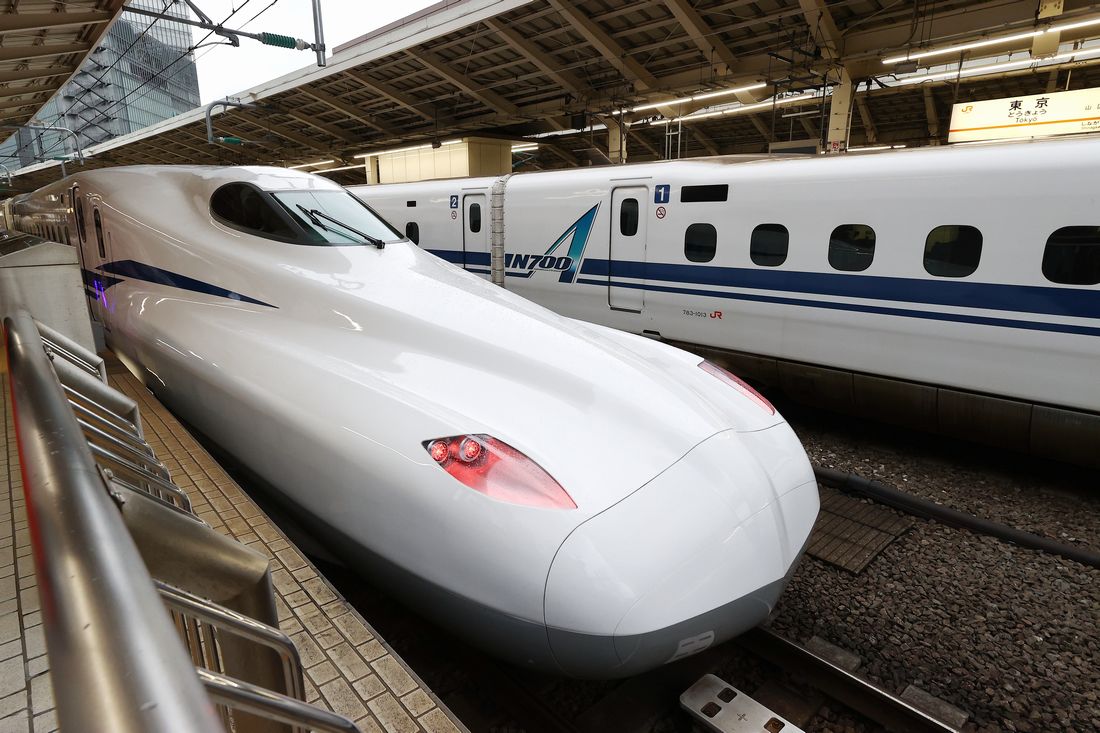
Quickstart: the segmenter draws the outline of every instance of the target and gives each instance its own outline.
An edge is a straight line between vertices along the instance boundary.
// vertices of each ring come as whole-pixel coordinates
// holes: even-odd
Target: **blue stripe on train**
[[[666,292],[756,302],[760,302],[896,316],[1020,329],[1094,336],[1100,336],[1100,328],[1073,325],[1027,321],[962,314],[912,310],[908,309],[781,297],[673,287],[616,281],[613,286],[659,292]],[[577,283],[607,287],[609,281],[578,278]]]
[[[581,275],[634,278],[680,284],[721,286],[900,302],[1089,318],[1100,318],[1100,290],[995,284],[959,281],[772,270],[589,259],[581,267]]]
[[[164,285],[190,291],[273,308],[278,307],[259,300],[209,283],[133,260],[124,260],[105,263],[101,267],[102,271],[142,281]],[[101,280],[105,289],[122,281],[118,278],[106,277],[100,273],[85,271],[85,281],[89,282],[89,273],[92,281]]]

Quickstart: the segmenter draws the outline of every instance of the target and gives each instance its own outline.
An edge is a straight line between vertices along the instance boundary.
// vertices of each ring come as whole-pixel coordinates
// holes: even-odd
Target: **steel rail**
[[[738,637],[735,642],[754,654],[803,679],[819,691],[883,726],[893,733],[957,733],[957,729],[941,721],[872,683],[840,667],[804,648],[768,630],[758,627]]]
[[[223,730],[211,701],[200,683],[117,507],[112,503],[66,397],[46,355],[39,332],[29,314],[19,311],[4,319],[14,416],[49,660],[59,727],[63,730],[102,730],[117,733],[210,733]]]

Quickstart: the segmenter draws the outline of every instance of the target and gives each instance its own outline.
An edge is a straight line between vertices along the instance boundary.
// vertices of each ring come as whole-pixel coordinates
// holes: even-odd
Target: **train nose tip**
[[[598,678],[627,676],[693,654],[744,631],[766,619],[790,577],[818,511],[817,487],[804,452],[786,425],[750,434],[727,431],[706,440],[653,480],[615,506],[578,527],[562,545],[550,569],[545,596],[546,621],[552,653],[563,672],[572,676]],[[794,457],[783,457],[793,449]]]

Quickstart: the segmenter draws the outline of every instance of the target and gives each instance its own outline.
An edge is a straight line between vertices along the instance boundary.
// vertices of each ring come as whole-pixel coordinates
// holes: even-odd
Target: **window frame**
[[[779,267],[784,265],[789,255],[790,243],[790,233],[788,228],[784,225],[772,222],[765,222],[755,226],[750,234],[749,251],[750,259],[755,266],[762,267]],[[782,259],[778,262],[774,264],[762,263],[757,261],[753,249],[754,242],[757,232],[763,227],[776,227],[781,228],[785,237],[784,242]]]
[[[620,201],[619,224],[619,234],[623,237],[637,237],[640,226],[640,201],[634,197],[628,198],[624,198]],[[633,204],[633,230],[628,234],[624,229],[624,225],[627,212],[626,210],[628,202]]]
[[[685,229],[683,250],[685,258],[690,262],[697,263],[705,263],[712,262],[717,254],[717,230],[716,226],[707,222],[696,222],[688,225]],[[688,239],[691,232],[695,227],[708,227],[713,236],[713,242],[710,256],[706,259],[698,259],[694,258],[689,254]]]
[[[978,227],[967,224],[941,224],[931,229],[926,237],[922,261],[925,272],[933,277],[955,279],[968,277],[974,274],[980,265],[982,251],[984,244],[984,236]],[[952,226],[958,230],[968,229],[978,234],[977,249],[977,259],[969,271],[964,274],[948,274],[933,272],[929,267],[929,250],[934,244],[931,239],[938,231]],[[958,244],[960,240],[956,238],[954,242],[937,244]],[[945,260],[933,260],[943,263]]]
[[[1055,230],[1048,236],[1044,245],[1041,266],[1042,275],[1048,282],[1059,285],[1090,287],[1100,285],[1100,262],[1096,266],[1096,280],[1055,280],[1048,273],[1048,261],[1051,249],[1051,241],[1058,233],[1068,229],[1095,229],[1096,244],[1088,245],[1097,249],[1096,256],[1100,260],[1100,225],[1067,225]],[[1059,244],[1055,246],[1060,249],[1066,249],[1073,248],[1078,249],[1082,248],[1083,244]]]
[[[873,226],[867,224],[847,223],[837,225],[830,233],[827,257],[828,263],[833,270],[840,272],[864,272],[870,268],[874,261],[875,253],[877,242],[877,233]],[[870,258],[867,264],[861,268],[843,268],[836,265],[833,258],[834,252],[834,242],[837,241],[836,235],[839,230],[851,227],[864,227],[872,233],[870,252]],[[847,240],[850,242],[855,240]]]

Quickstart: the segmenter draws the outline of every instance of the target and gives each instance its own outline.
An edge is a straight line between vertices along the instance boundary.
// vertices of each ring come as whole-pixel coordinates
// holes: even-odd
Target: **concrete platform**
[[[307,699],[355,720],[364,733],[456,733],[466,730],[393,651],[165,408],[117,362],[108,361],[111,384],[139,402],[146,438],[179,487],[188,493],[196,513],[215,529],[271,557],[280,626],[296,642],[305,670]],[[57,729],[12,417],[6,365],[3,361],[4,452],[0,464],[0,596],[0,733],[19,732],[49,733]]]

